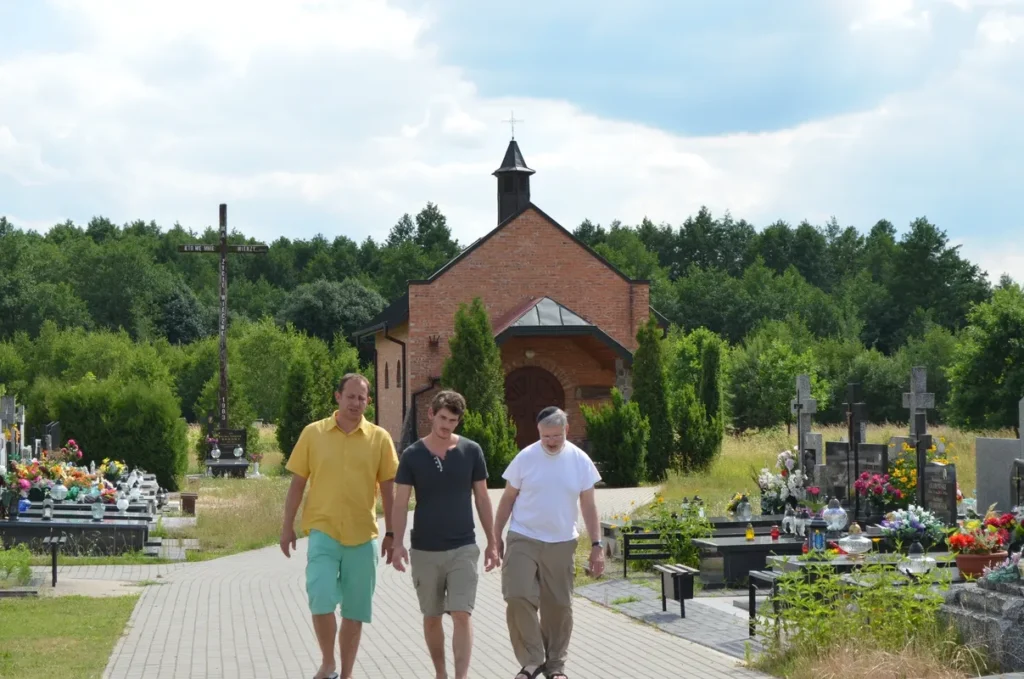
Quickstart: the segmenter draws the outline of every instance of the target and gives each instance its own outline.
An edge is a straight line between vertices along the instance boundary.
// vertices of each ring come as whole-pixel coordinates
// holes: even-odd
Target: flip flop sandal
[[[333,672],[324,679],[339,679],[339,675],[337,672]],[[317,679],[315,675],[314,674],[314,679]]]
[[[532,674],[525,670],[525,666],[515,675],[514,679],[518,679],[521,677],[526,677],[529,679],[535,679],[544,672],[544,666],[540,665],[534,670]]]

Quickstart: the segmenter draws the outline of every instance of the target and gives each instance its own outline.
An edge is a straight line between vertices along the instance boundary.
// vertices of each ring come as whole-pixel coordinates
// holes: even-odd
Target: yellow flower
[[[630,517],[628,515],[623,517],[624,522],[628,522],[630,521]]]

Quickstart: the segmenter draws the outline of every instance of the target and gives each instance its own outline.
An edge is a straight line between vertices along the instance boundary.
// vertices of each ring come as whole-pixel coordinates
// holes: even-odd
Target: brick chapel
[[[530,201],[530,182],[535,171],[527,166],[516,140],[511,140],[500,167],[492,173],[497,179],[497,225],[425,280],[409,280],[407,292],[385,309],[356,335],[360,343],[373,343],[376,378],[374,398],[376,422],[390,433],[400,450],[428,432],[427,408],[439,384],[458,305],[482,298],[504,363],[506,404],[517,429],[517,442],[521,448],[537,440],[535,418],[541,409],[554,404],[569,413],[569,439],[588,449],[580,404],[596,405],[610,399],[611,387],[618,387],[628,399],[637,331],[651,314],[649,281],[628,278]]]

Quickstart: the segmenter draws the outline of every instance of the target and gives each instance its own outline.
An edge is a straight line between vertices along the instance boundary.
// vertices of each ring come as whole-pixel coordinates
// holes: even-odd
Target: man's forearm
[[[496,539],[494,531],[495,526],[494,515],[491,502],[488,494],[485,492],[479,495],[476,500],[477,511],[480,518],[481,525],[487,537],[489,543]]]
[[[587,531],[593,543],[601,540],[600,527],[595,500],[591,499],[590,501],[582,501],[581,505],[583,516]]]
[[[286,497],[283,520],[283,528],[294,528],[295,521],[302,498],[306,480],[299,477],[294,476]]]
[[[385,527],[385,532],[393,532],[392,523],[393,519],[392,517],[394,506],[394,481],[387,481],[380,484],[382,499],[382,507],[384,515]]]
[[[408,515],[408,508],[410,492],[407,486],[397,485],[395,492],[395,500],[393,509],[391,513],[392,519],[391,523],[394,534],[394,544],[397,546],[403,544],[406,530]]]
[[[514,500],[507,496],[503,495],[499,502],[494,521],[493,530],[493,535],[495,539],[500,538],[510,517],[512,506]]]

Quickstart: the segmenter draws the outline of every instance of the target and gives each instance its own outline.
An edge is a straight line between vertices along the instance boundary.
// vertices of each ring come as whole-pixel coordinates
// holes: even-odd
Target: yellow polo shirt
[[[346,434],[336,423],[337,410],[332,416],[308,425],[303,429],[286,466],[289,471],[307,479],[307,495],[302,509],[301,530],[306,533],[313,529],[319,530],[346,546],[361,545],[378,536],[377,520],[375,511],[377,484],[394,479],[398,465],[398,458],[392,438],[386,430],[364,419],[352,433]]]

